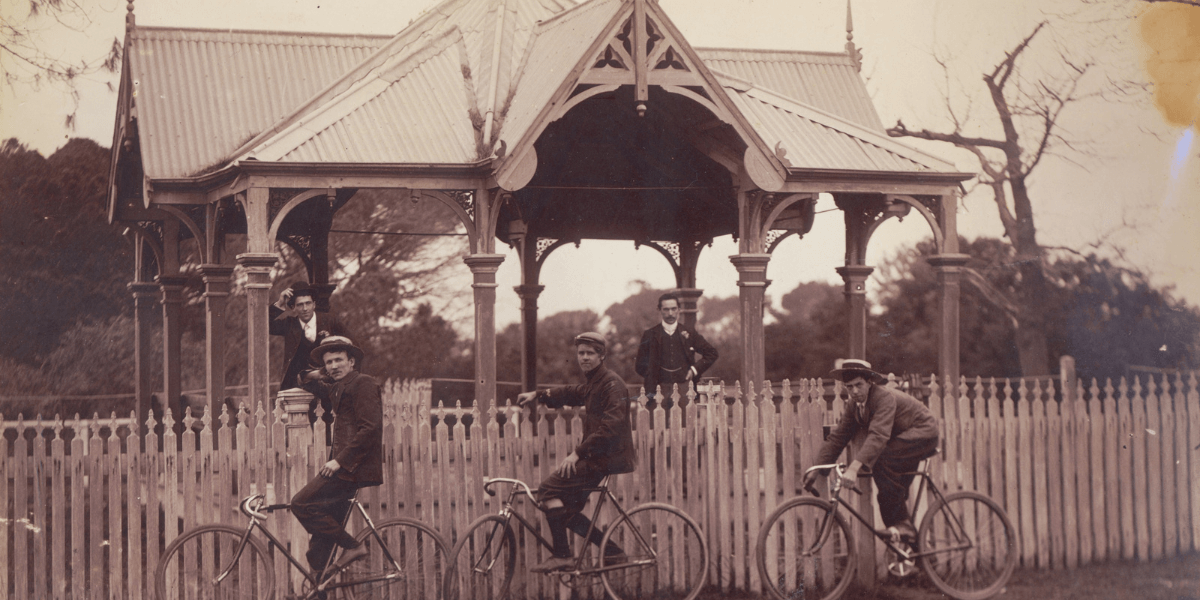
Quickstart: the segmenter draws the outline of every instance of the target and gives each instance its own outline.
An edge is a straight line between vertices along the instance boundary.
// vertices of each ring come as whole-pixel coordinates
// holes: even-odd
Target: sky
[[[1117,255],[1194,305],[1200,304],[1200,275],[1194,262],[1200,254],[1200,152],[1194,138],[1196,88],[1182,87],[1184,109],[1164,112],[1151,102],[1087,101],[1071,108],[1061,120],[1074,148],[1046,158],[1031,179],[1039,241],[1046,246]],[[947,129],[947,94],[959,116],[970,116],[968,132],[997,136],[980,79],[1040,21],[1078,8],[1065,0],[854,0],[854,41],[864,53],[863,74],[885,126],[902,119],[909,128]],[[434,0],[311,0],[138,0],[134,8],[139,25],[385,34],[398,32]],[[661,0],[661,6],[693,46],[841,51],[845,43],[846,0]],[[587,307],[600,313],[645,283],[661,289],[674,286],[669,265],[653,249],[634,250],[632,242],[584,241],[580,248],[566,247],[553,253],[542,272],[541,315]],[[87,137],[109,147],[115,113],[115,77],[94,75],[80,83],[75,130],[64,128],[64,116],[72,111],[73,101],[59,86],[6,84],[0,90],[0,135],[17,138],[47,156],[73,136]],[[1069,26],[1054,26],[1027,55],[1031,69],[1058,63],[1056,49],[1098,48],[1095,77],[1144,79],[1144,62],[1154,51],[1140,40],[1145,17],[1104,25],[1117,39],[1099,41],[1091,13],[1079,13]],[[803,239],[788,239],[774,253],[767,276],[774,281],[768,291],[776,301],[802,281],[841,282],[834,269],[843,263],[844,249],[841,214],[824,198],[813,231]],[[54,23],[42,32],[43,45],[68,60],[103,54],[114,38],[123,36],[126,3],[115,0],[81,0],[92,20],[74,23],[79,33]],[[736,272],[727,258],[737,250],[731,239],[718,239],[701,257],[697,283],[709,297],[737,295]],[[889,221],[874,235],[866,262],[876,266],[900,248],[930,236],[928,226],[915,215],[901,223]],[[959,231],[968,238],[1003,235],[996,208],[985,189],[967,194],[959,215]],[[1172,49],[1166,63],[1200,65],[1200,53],[1173,16],[1149,24],[1158,28],[1151,38]],[[510,251],[498,274],[497,322],[500,327],[519,319],[517,295],[505,291],[521,282],[516,254]],[[972,154],[928,142],[920,147],[955,163],[961,171],[979,171]],[[18,18],[25,2],[0,3],[0,16]],[[469,295],[449,311],[470,318]],[[1183,78],[1200,82],[1200,67]],[[458,280],[470,285],[465,266]],[[0,56],[12,70],[11,56]],[[949,65],[944,72],[935,57]]]

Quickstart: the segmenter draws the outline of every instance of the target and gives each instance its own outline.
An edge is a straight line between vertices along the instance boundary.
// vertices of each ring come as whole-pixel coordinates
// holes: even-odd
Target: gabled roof
[[[814,169],[907,172],[956,172],[956,166],[939,158],[893,140],[885,134],[799,102],[759,86],[725,75],[717,75],[727,92],[763,140],[782,155],[789,169]]]
[[[466,65],[466,48],[458,29],[451,29],[419,51],[399,61],[387,61],[370,77],[359,80],[329,103],[317,106],[303,115],[291,119],[287,127],[253,149],[249,155],[259,160],[288,162],[397,163],[470,163],[476,160],[476,139],[470,116],[474,109],[470,79],[447,77],[447,73],[462,73]]]
[[[200,30],[171,28],[137,27],[131,32],[129,64],[145,176],[154,179],[193,176],[222,163],[232,151],[372,54],[389,37],[299,33]]]
[[[537,30],[522,64],[521,73],[509,110],[505,118],[501,136],[510,150],[518,143],[587,50],[605,30],[624,3],[620,0],[592,0],[541,24]]]
[[[696,52],[712,70],[746,80],[799,102],[838,116],[862,126],[883,132],[884,128],[856,65],[848,54],[839,53],[751,49],[695,48]]]
[[[232,160],[253,157],[263,160],[337,162],[336,156],[355,156],[358,163],[474,163],[490,155],[490,144],[482,143],[482,123],[490,106],[500,111],[502,101],[510,95],[519,56],[523,55],[536,23],[576,4],[570,0],[447,0],[434,7],[382,46],[376,54],[346,72],[339,80],[239,148]],[[345,145],[362,137],[374,139],[372,144],[352,152]],[[451,138],[449,142],[428,146],[418,141]],[[447,37],[455,39],[453,51],[445,47]],[[418,131],[401,130],[400,126],[417,124]],[[395,111],[407,113],[401,120]],[[501,6],[508,7],[502,16],[499,12]],[[314,137],[304,140],[304,131]],[[391,110],[391,117],[381,114]]]

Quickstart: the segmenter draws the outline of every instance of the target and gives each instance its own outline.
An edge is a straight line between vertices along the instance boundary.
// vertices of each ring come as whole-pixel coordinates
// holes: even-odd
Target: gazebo
[[[626,240],[656,249],[670,262],[691,319],[700,293],[696,279],[697,257],[715,236],[733,235],[739,252],[730,258],[739,273],[744,385],[760,384],[764,379],[763,305],[771,254],[783,238],[811,230],[817,194],[829,193],[844,213],[847,243],[842,275],[850,318],[846,356],[863,358],[866,349],[865,252],[870,236],[885,220],[918,211],[933,231],[938,254],[929,257],[940,281],[940,376],[958,380],[959,271],[966,258],[958,250],[955,219],[961,183],[972,176],[935,157],[888,138],[866,91],[848,15],[845,53],[693,48],[655,0],[444,0],[393,37],[136,26],[130,1],[111,163],[110,221],[126,223],[139,251],[131,289],[137,311],[137,411],[145,414],[151,387],[149,326],[160,302],[164,336],[164,391],[172,403],[180,398],[181,243],[196,244],[207,310],[207,395],[213,408],[225,397],[225,304],[235,263],[247,276],[249,401],[269,405],[268,296],[280,241],[296,250],[327,305],[329,292],[327,244],[332,217],[362,189],[385,188],[417,206],[437,202],[454,211],[467,231],[475,310],[475,399],[483,406],[495,401],[495,274],[505,256],[496,252],[497,241],[517,248],[522,270],[523,387],[536,386],[535,348],[540,267],[555,248],[584,239]],[[246,235],[247,252],[227,257],[223,242],[230,234]]]

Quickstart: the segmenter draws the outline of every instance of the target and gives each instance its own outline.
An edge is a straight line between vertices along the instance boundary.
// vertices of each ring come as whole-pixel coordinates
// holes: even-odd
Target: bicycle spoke
[[[475,521],[462,536],[453,548],[444,586],[446,600],[499,600],[506,597],[514,569],[516,548],[515,537],[511,529],[500,516],[488,515]]]
[[[377,525],[375,532],[368,529],[359,534],[360,541],[368,546],[368,556],[351,564],[340,576],[336,585],[341,586],[342,597],[363,600],[438,599],[442,597],[441,587],[447,566],[447,553],[444,543],[434,530],[419,522],[405,519],[394,519]]]
[[[619,599],[654,599],[671,600],[696,598],[707,577],[708,558],[703,535],[693,521],[678,509],[662,504],[641,505],[629,513],[628,518],[618,521],[606,535],[606,550],[609,554],[603,559],[601,577],[611,595]]]
[[[921,562],[930,579],[946,594],[964,600],[980,600],[998,593],[1003,587],[1015,566],[1017,555],[1015,532],[1003,511],[988,497],[972,492],[964,492],[947,496],[944,502],[932,508],[922,521],[917,550],[922,553]]]
[[[813,498],[796,498],[780,506],[769,516],[759,534],[757,545],[758,569],[772,596],[780,600],[821,600],[839,597],[850,583],[855,569],[855,557],[849,528],[841,517],[830,512],[828,502]]]
[[[223,525],[206,525],[187,531],[167,548],[157,569],[155,579],[156,592],[160,600],[249,600],[272,597],[274,588],[274,577],[270,558],[261,542],[251,539],[238,555],[238,547],[245,530]],[[218,577],[226,571],[228,575],[218,582]]]

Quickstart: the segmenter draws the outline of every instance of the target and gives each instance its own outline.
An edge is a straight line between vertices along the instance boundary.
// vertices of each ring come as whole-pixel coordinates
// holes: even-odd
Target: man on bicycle
[[[609,474],[633,472],[637,466],[630,417],[630,396],[627,385],[618,375],[603,365],[607,344],[602,334],[588,331],[575,337],[576,358],[587,380],[584,384],[523,393],[517,397],[521,407],[538,400],[552,408],[567,405],[584,406],[582,440],[551,475],[541,482],[538,492],[540,505],[545,514],[553,545],[552,556],[530,570],[536,572],[549,572],[571,567],[573,563],[567,528],[581,536],[587,535],[592,521],[581,512],[588,501],[589,488],[594,488]],[[615,563],[624,552],[611,546],[605,550],[609,563]],[[599,546],[603,533],[594,529],[588,541]]]
[[[866,360],[843,359],[830,374],[843,382],[849,393],[851,401],[847,403],[840,420],[818,452],[815,464],[829,464],[834,462],[849,442],[853,441],[857,448],[856,458],[850,463],[842,478],[844,486],[855,487],[859,470],[865,465],[870,469],[878,490],[877,497],[883,522],[889,531],[910,543],[915,540],[916,533],[906,504],[916,468],[921,460],[936,453],[939,435],[936,419],[922,402],[904,392],[886,387],[886,377],[874,371]],[[814,470],[803,477],[803,487],[810,488],[818,475]]]
[[[346,532],[343,525],[358,488],[381,485],[383,478],[382,425],[383,415],[380,385],[375,379],[354,369],[363,361],[364,353],[345,336],[328,336],[311,353],[312,361],[324,365],[323,371],[310,371],[303,376],[305,389],[331,404],[334,414],[332,444],[329,461],[322,466],[318,474],[292,497],[290,509],[311,537],[306,559],[319,578],[336,544],[346,549],[337,567],[342,567],[366,555],[367,548]]]

